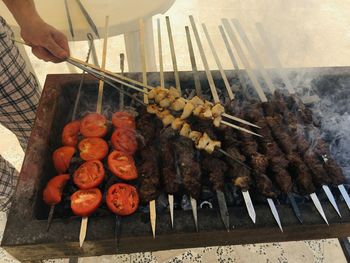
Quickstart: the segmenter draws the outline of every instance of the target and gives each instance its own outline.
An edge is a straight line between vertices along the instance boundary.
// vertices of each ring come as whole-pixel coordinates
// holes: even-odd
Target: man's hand
[[[21,36],[27,43],[31,45],[33,54],[44,61],[51,61],[55,63],[64,61],[69,55],[69,48],[66,36],[61,32],[44,22],[37,13],[33,0],[3,0],[6,5],[15,18],[21,29]]]
[[[69,48],[67,39],[64,34],[53,27],[44,22],[41,18],[37,18],[22,26],[21,29],[21,35],[24,41],[32,46],[32,53],[40,59],[57,63],[64,61],[69,55]]]

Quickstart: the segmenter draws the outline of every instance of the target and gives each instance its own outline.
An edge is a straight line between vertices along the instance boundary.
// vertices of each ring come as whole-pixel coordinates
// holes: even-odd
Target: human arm
[[[57,63],[65,60],[69,55],[69,48],[67,39],[64,34],[48,24],[40,17],[36,10],[33,0],[3,0],[3,1],[15,18],[21,29],[21,36],[25,42],[32,46],[32,51],[35,56],[45,61],[50,61]]]

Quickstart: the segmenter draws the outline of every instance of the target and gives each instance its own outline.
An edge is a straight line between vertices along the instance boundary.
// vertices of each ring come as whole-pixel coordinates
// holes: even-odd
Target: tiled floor
[[[179,70],[190,70],[190,64],[184,27],[189,24],[188,15],[192,14],[197,22],[205,22],[218,50],[224,68],[231,69],[232,65],[226,53],[217,28],[222,17],[233,18],[238,18],[263,59],[265,66],[269,67],[271,62],[262,45],[255,28],[255,22],[262,22],[269,34],[269,38],[274,44],[275,50],[280,56],[283,66],[290,67],[341,66],[349,65],[350,50],[349,46],[350,40],[349,26],[350,22],[350,6],[347,0],[297,0],[291,1],[269,0],[219,0],[215,1],[203,0],[177,0],[175,4],[166,14],[170,16],[173,29]],[[101,257],[80,259],[79,263],[96,262],[340,262],[346,262],[337,240],[329,240],[264,244],[222,247],[201,248],[189,250],[177,250],[140,254]],[[19,169],[24,155],[13,135],[0,126],[0,153]],[[115,71],[119,71],[119,53],[126,53],[122,35],[109,38],[107,68]],[[40,83],[44,84],[46,74],[70,72],[66,64],[47,64],[30,55],[34,67]],[[172,70],[170,51],[166,35],[164,17],[160,16],[162,20],[162,28],[165,70]],[[71,43],[71,54],[75,57],[84,59],[87,51],[87,42],[82,42]],[[206,41],[203,40],[204,48],[208,57],[210,68],[216,69],[215,63]],[[17,262],[7,254],[4,250],[0,250],[0,262]],[[0,213],[0,238],[6,221],[6,214]],[[96,41],[97,52],[101,54],[102,41]],[[56,262],[66,262],[66,260],[56,260]],[[198,61],[199,69],[203,66]],[[205,36],[200,29],[201,37]],[[154,27],[157,25],[154,19]],[[197,46],[195,50],[197,55]]]

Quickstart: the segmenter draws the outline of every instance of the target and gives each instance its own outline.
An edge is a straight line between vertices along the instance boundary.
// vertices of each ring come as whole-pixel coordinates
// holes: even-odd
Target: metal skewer
[[[159,57],[160,77],[160,85],[163,89],[165,86],[164,78],[163,63],[162,42],[161,39],[161,30],[160,19],[157,19],[158,40]],[[168,200],[170,213],[171,225],[172,229],[174,226],[174,198],[173,194],[168,194]],[[175,71],[175,67],[177,71],[177,67],[176,58],[175,59],[175,63],[173,60],[174,69]],[[169,42],[173,43],[170,41],[171,33],[169,37]],[[170,21],[169,23],[169,28],[170,26]],[[168,24],[168,19],[167,22]]]
[[[65,8],[68,22],[69,26],[69,29],[72,37],[74,40],[74,32],[72,23],[70,13],[68,6],[68,4],[67,0],[64,0]]]
[[[181,86],[179,77],[179,73],[178,71],[176,58],[174,45],[171,28],[170,21],[168,16],[166,16],[166,23],[168,35],[170,49],[171,51],[172,62],[174,71],[176,87],[177,89],[180,93],[181,95]]]
[[[238,21],[239,20],[232,20],[232,21],[240,35],[243,41],[246,45],[248,49],[258,66],[264,77],[264,71],[266,74],[264,78],[272,93],[273,91],[274,93],[274,87],[270,85],[273,82],[269,83],[268,79],[270,78],[268,77],[266,72],[262,65],[262,63],[260,62],[255,50],[254,49],[246,35],[243,29],[240,25]],[[321,216],[327,224],[328,226],[328,222],[319,199],[318,198],[316,194],[317,193],[311,193],[310,196],[317,210],[320,214]],[[226,26],[228,28],[232,30],[229,25],[227,20],[225,20]],[[291,194],[289,198],[293,198]],[[295,214],[299,213],[297,211]],[[291,207],[294,208],[294,206]]]
[[[144,35],[144,22],[141,18],[139,22],[140,38],[140,49],[142,66],[143,80],[144,87],[147,86],[147,79],[146,58],[145,50]],[[155,200],[151,200],[149,203],[150,215],[150,220],[153,237],[154,238],[155,238],[156,232],[156,205]],[[144,94],[144,103],[147,104],[149,103],[147,94]],[[148,91],[146,87],[144,91]]]
[[[229,230],[229,216],[226,202],[222,191],[216,191],[217,196],[220,209],[220,211],[221,217],[226,229]],[[255,223],[255,210],[250,198],[249,193],[247,190],[246,192],[242,192],[246,205],[248,212],[254,223]],[[195,32],[196,40],[198,47],[202,46],[196,26],[193,17],[190,16],[191,24],[193,31]],[[207,60],[206,59],[204,52],[201,52],[201,56],[205,69],[206,72],[210,72],[209,68],[207,63],[203,62]],[[218,96],[216,99],[216,96],[212,93],[214,100],[215,104],[216,103],[220,102]],[[217,88],[215,85],[213,81],[212,82],[213,87],[212,85],[211,91],[215,90],[215,93]],[[207,74],[207,79],[212,78],[211,74]],[[187,34],[188,42],[190,42],[190,34]],[[206,32],[207,36],[207,39],[210,39],[208,32]],[[203,28],[206,28],[204,24],[202,24]],[[221,123],[226,124],[224,121]],[[194,57],[194,54],[190,55]]]
[[[330,189],[327,185],[322,185],[322,187],[328,199],[335,210],[338,214],[340,218],[342,217],[336,202],[334,197]]]
[[[259,33],[271,58],[272,58],[274,64],[277,69],[277,71],[281,77],[287,88],[290,94],[295,94],[295,90],[292,86],[288,78],[285,73],[282,69],[281,63],[277,55],[273,50],[272,45],[268,39],[261,23],[257,23],[256,26]],[[273,92],[275,88],[270,86],[272,83],[265,70],[258,55],[255,50],[252,46],[238,20],[234,19],[232,21],[240,35],[242,39],[245,43],[252,56],[259,68],[262,73],[266,82],[270,88],[271,92]],[[322,185],[322,188],[331,204],[341,218],[341,215],[338,207],[334,197],[332,193],[327,185]],[[320,203],[319,202],[313,203],[319,205],[318,210],[321,214],[321,215],[325,220],[327,222]],[[315,196],[311,197],[313,201],[317,197],[315,193]],[[269,85],[268,80],[270,80],[270,84]]]
[[[253,86],[262,102],[267,102],[267,99],[265,94],[253,71],[252,70],[250,65],[243,51],[239,42],[234,33],[232,28],[227,19],[222,19],[222,21],[224,28],[225,28],[231,42],[235,48],[241,61],[243,64],[249,77],[252,82]]]
[[[158,17],[157,22],[157,30],[158,44],[159,56],[159,60],[160,78],[160,85],[163,89],[165,86],[164,78],[163,63],[162,46],[161,31],[160,20]]]
[[[220,24],[219,29],[219,30],[223,39],[228,53],[234,68],[234,70],[236,73],[238,77],[240,83],[242,87],[242,91],[245,97],[245,98],[249,100],[251,96],[249,94],[246,85],[246,83],[239,68],[237,60],[236,60],[230,45],[228,41],[227,37],[222,26]]]
[[[242,62],[246,68],[248,74],[251,79],[258,94],[262,102],[263,101],[267,101],[267,99],[259,83],[258,83],[254,74],[250,69],[249,63],[248,62],[236,38],[233,33],[233,31],[229,24],[227,20],[224,19],[222,20],[232,42],[236,48],[240,57]],[[268,203],[271,211],[281,231],[283,232],[283,230],[280,219],[279,215],[274,202],[272,198],[267,198]],[[225,41],[226,37],[221,27],[221,33]],[[245,36],[245,34],[241,28],[240,33],[241,36]]]
[[[258,54],[251,43],[243,29],[241,25],[237,19],[233,19],[231,20],[242,40],[249,52],[259,71],[261,72],[262,76],[271,92],[273,94],[275,90],[275,87],[272,81],[264,67],[262,62]]]
[[[90,73],[91,72],[93,72],[98,75],[111,81],[114,81],[124,85],[135,90],[143,93],[147,97],[148,90],[150,90],[154,88],[154,87],[148,85],[129,78],[113,72],[97,67],[94,65],[85,62],[75,58],[70,57],[66,61],[76,66],[81,68],[85,66],[85,70]],[[259,128],[259,127],[254,124],[251,123],[234,116],[224,113],[222,116],[242,123],[248,125]],[[131,84],[130,83],[132,83],[139,86],[144,87],[144,89],[139,88]],[[236,126],[231,126],[232,128],[236,128]],[[126,81],[131,82],[129,83],[125,82]],[[254,133],[251,134],[255,135]]]
[[[202,22],[202,27],[205,34],[206,38],[208,42],[212,53],[215,59],[216,63],[218,67],[222,78],[224,82],[224,84],[230,100],[232,101],[234,99],[234,95],[232,91],[231,87],[228,81],[225,73],[222,67],[221,63],[214,46],[212,42],[211,38],[208,32],[206,25],[203,23]]]
[[[108,24],[109,18],[110,17],[106,16],[105,21],[105,34],[103,46],[102,58],[102,62],[101,66],[103,70],[105,67],[106,55],[107,49],[108,29]],[[80,229],[79,242],[81,248],[83,244],[86,236],[88,220],[88,217],[82,217],[81,227]],[[100,79],[98,94],[96,111],[97,113],[101,113],[102,109],[102,104],[103,92],[104,82]]]
[[[174,71],[175,81],[177,90],[181,93],[180,94],[182,93],[180,82],[178,69],[177,64],[175,51],[172,33],[171,29],[170,20],[168,16],[166,18],[166,22],[168,35],[170,48],[171,50],[171,54]],[[193,216],[197,232],[198,232],[198,225],[197,206],[197,200],[193,198],[191,194],[190,195],[190,200]]]
[[[76,2],[77,2],[80,9],[84,16],[91,28],[98,38],[100,38],[97,28],[94,22],[89,14],[83,5],[80,0],[76,0]]]
[[[188,46],[190,59],[192,68],[192,72],[194,77],[195,88],[197,96],[202,97],[203,94],[202,93],[201,86],[199,78],[199,73],[198,75],[197,67],[194,54],[192,43],[190,35],[189,27],[187,26],[185,26],[186,35],[187,39]]]
[[[256,27],[259,34],[264,44],[270,58],[271,58],[275,68],[276,68],[278,73],[282,79],[287,88],[288,92],[291,94],[295,94],[295,90],[292,85],[290,81],[282,67],[282,65],[279,59],[278,55],[276,51],[274,51],[272,44],[269,40],[265,31],[262,24],[260,23],[256,23]]]

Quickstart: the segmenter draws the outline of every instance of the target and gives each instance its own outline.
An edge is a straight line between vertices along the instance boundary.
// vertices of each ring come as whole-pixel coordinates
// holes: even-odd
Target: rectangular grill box
[[[51,158],[52,152],[60,146],[60,132],[65,123],[70,121],[80,80],[82,74],[56,74],[47,76],[39,106],[34,127],[29,142],[19,180],[7,222],[2,243],[4,249],[20,261],[68,257],[95,256],[108,254],[140,252],[209,246],[255,243],[345,237],[350,236],[350,213],[343,200],[337,202],[343,217],[339,218],[329,202],[325,198],[321,202],[330,225],[326,225],[311,201],[299,205],[305,224],[300,224],[289,204],[276,205],[285,231],[281,233],[267,205],[254,202],[257,220],[255,226],[251,221],[244,205],[229,207],[231,231],[226,231],[220,218],[218,209],[198,209],[199,232],[196,232],[191,211],[176,210],[174,217],[174,229],[171,229],[169,212],[167,210],[157,214],[156,238],[153,240],[148,213],[139,212],[122,219],[122,234],[118,251],[114,237],[115,217],[112,213],[90,216],[86,240],[82,248],[78,245],[81,217],[68,217],[64,218],[54,217],[50,230],[46,232],[47,216],[50,209],[42,202],[42,192],[47,182],[55,173]],[[319,88],[336,89],[338,80],[350,81],[350,68],[320,68],[298,69],[288,72],[292,79],[301,76],[312,79],[311,83],[317,91]],[[90,76],[86,76],[78,110],[78,118],[85,111],[93,111],[96,104],[98,89],[98,81]],[[118,110],[118,91],[105,84],[103,102],[103,110],[110,113]],[[193,72],[180,72],[181,86],[194,89]],[[159,73],[148,73],[150,85],[156,86],[159,82]],[[209,86],[204,72],[199,72],[202,87],[204,91],[209,92]],[[224,85],[218,71],[212,71],[215,82],[222,90]],[[238,85],[237,75],[231,71],[226,72],[231,85]],[[166,72],[165,77],[167,85],[174,85],[174,76],[172,72]],[[129,73],[125,76],[142,81],[142,73]],[[340,99],[348,99],[350,93],[348,89]],[[275,78],[276,85],[282,84]]]

